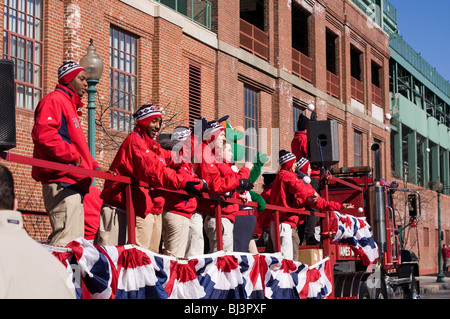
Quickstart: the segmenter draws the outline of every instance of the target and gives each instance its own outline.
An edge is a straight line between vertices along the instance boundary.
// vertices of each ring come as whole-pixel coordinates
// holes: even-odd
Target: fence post
[[[216,232],[216,234],[217,250],[219,251],[223,250],[222,222],[221,220],[222,216],[221,211],[221,204],[218,200],[215,210]]]
[[[277,211],[275,211],[274,218],[274,228],[275,246],[275,251],[277,252],[281,252],[280,234],[280,230],[279,225],[280,227],[279,218],[279,212]]]
[[[136,244],[135,227],[135,213],[132,198],[131,184],[126,185],[126,203],[127,225],[127,244]]]

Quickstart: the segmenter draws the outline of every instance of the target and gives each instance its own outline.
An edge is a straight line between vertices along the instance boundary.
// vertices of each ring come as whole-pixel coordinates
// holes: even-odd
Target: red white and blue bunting
[[[281,254],[252,254],[219,252],[185,260],[178,260],[172,257],[158,254],[134,245],[116,246],[96,246],[81,238],[70,243],[65,251],[52,250],[52,252],[66,267],[69,273],[74,273],[74,285],[78,298],[107,299],[268,299],[290,299],[325,298],[332,292],[330,260],[326,258],[315,265],[311,266],[284,258]]]

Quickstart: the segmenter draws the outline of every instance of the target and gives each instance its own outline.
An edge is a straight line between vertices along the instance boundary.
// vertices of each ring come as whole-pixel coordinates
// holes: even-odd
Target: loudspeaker
[[[16,129],[15,102],[16,94],[14,78],[14,64],[12,60],[0,59],[0,150],[7,150],[16,147]]]
[[[338,125],[337,121],[331,120],[326,121],[309,121],[307,131],[308,151],[311,163],[321,168],[323,163],[326,166],[330,166],[339,162],[339,144]]]

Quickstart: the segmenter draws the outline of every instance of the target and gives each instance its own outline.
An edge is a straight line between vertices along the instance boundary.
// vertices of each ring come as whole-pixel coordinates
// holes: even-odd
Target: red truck
[[[416,248],[417,254],[411,250],[402,249],[399,240],[405,230],[410,227],[416,227],[420,216],[420,194],[416,191],[408,189],[400,189],[398,183],[394,182],[389,185],[380,178],[379,157],[379,145],[374,143],[373,147],[375,162],[375,171],[373,176],[371,167],[345,167],[332,169],[322,180],[321,196],[329,200],[354,204],[354,209],[346,210],[345,214],[366,218],[372,228],[374,239],[378,246],[379,252],[379,258],[376,263],[368,267],[364,266],[360,259],[355,256],[348,245],[337,244],[326,238],[334,235],[329,233],[326,218],[322,223],[322,239],[321,244],[325,255],[330,255],[335,262],[334,269],[334,298],[397,299],[415,299],[420,298],[419,282],[415,279],[419,274],[419,265],[420,255],[418,243]],[[405,225],[399,225],[394,213],[395,204],[393,194],[397,192],[405,192],[408,199],[409,218]]]

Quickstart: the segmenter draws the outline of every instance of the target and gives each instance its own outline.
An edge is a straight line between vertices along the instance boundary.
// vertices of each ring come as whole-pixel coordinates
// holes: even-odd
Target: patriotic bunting
[[[51,251],[70,271],[74,270],[74,288],[78,292],[77,297],[87,299],[148,299],[261,299],[265,298],[274,299],[293,298],[297,299],[316,298],[326,298],[331,292],[331,272],[324,271],[329,267],[328,257],[312,267],[302,263],[286,259],[280,254],[252,254],[219,252],[185,260],[178,260],[170,256],[160,255],[134,245],[116,246],[95,246],[82,237],[68,244],[69,251]]]
[[[343,215],[335,211],[334,217],[331,213],[332,223],[332,229],[337,231],[333,241],[350,245],[356,255],[360,257],[365,266],[375,263],[379,256],[378,247],[374,240],[371,228],[367,222],[365,217],[357,217],[349,215]]]
[[[218,252],[184,260],[179,260],[173,257],[158,254],[134,245],[114,246],[100,246],[92,244],[82,237],[71,242],[65,249],[46,246],[63,264],[69,273],[73,273],[73,284],[78,298],[91,299],[265,299],[325,299],[332,293],[332,265],[328,257],[311,266],[285,258],[280,253],[270,254],[255,254]],[[371,229],[365,218],[359,218],[334,212],[331,216],[331,228],[336,233],[333,242],[349,245],[366,266],[375,262],[378,258],[378,248],[373,238]]]

